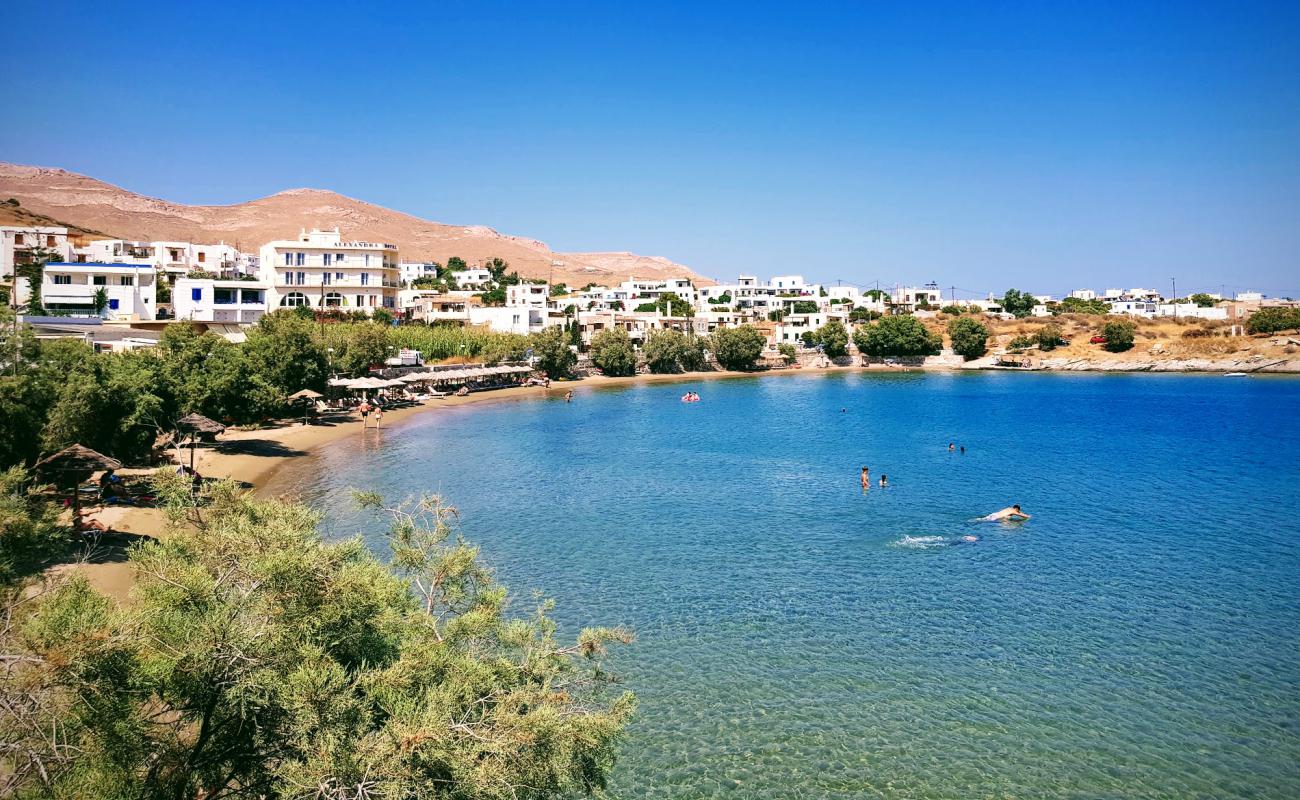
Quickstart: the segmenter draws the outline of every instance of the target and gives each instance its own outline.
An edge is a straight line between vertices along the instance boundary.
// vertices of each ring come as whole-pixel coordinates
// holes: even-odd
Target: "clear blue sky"
[[[232,203],[303,185],[325,188],[440,221],[485,224],[566,250],[621,249],[670,257],[713,277],[799,272],[812,279],[863,284],[934,281],[978,292],[1009,286],[1056,294],[1077,286],[1167,286],[1172,275],[1184,289],[1250,288],[1300,296],[1300,2],[922,3],[510,3],[474,2],[274,4],[232,1],[217,3],[13,3],[0,16],[0,64],[6,76],[0,159],[76,170],[153,196],[191,203]]]

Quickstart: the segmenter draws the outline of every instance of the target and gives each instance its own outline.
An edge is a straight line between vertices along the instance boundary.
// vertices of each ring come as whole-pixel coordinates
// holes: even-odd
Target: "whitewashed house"
[[[183,277],[177,279],[172,288],[172,310],[176,319],[218,323],[229,323],[248,325],[256,323],[268,311],[267,298],[270,288],[267,284],[239,280]]]
[[[261,282],[269,286],[268,301],[271,308],[304,306],[373,312],[381,308],[396,312],[400,285],[400,265],[397,245],[392,244],[343,240],[338,227],[331,230],[301,231],[297,240],[277,240],[263,245],[260,252],[259,271]]]
[[[112,320],[152,320],[156,318],[156,273],[152,264],[133,264],[54,262],[45,265],[41,287],[41,303],[47,310],[77,316],[98,316]],[[102,310],[96,310],[96,299],[102,290],[105,302]]]

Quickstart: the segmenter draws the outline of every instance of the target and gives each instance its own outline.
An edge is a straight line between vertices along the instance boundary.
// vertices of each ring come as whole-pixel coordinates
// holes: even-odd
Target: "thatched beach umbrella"
[[[196,446],[199,439],[205,436],[215,436],[225,431],[226,426],[205,416],[195,413],[190,413],[181,418],[176,425],[176,432],[190,438],[191,447],[190,470],[194,468]]]
[[[310,389],[304,389],[291,395],[287,398],[287,402],[292,403],[303,402],[304,410],[303,425],[308,424],[308,410],[310,403],[324,396],[323,395]]]
[[[114,470],[122,468],[122,464],[117,460],[79,444],[74,444],[37,462],[35,468],[38,473],[59,475],[64,484],[71,483],[73,502],[73,523],[74,531],[79,530],[80,524],[79,484],[86,477],[98,470]]]

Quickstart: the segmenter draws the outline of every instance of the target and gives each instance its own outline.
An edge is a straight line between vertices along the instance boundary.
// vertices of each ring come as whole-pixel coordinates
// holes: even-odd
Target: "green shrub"
[[[1257,310],[1248,319],[1246,323],[1246,330],[1253,334],[1264,334],[1300,328],[1300,308],[1267,307]]]
[[[603,330],[593,336],[590,348],[590,357],[593,363],[609,376],[629,376],[635,374],[636,356],[627,331],[619,326]]]
[[[750,324],[735,327],[718,329],[712,336],[712,349],[720,365],[729,370],[751,370],[761,355],[766,343],[766,337]]]
[[[953,351],[967,360],[971,360],[983,356],[987,351],[987,341],[990,332],[985,326],[968,316],[962,316],[949,323],[948,330]]]
[[[939,335],[931,333],[920,320],[910,316],[893,316],[883,318],[875,323],[858,329],[853,336],[859,350],[870,356],[921,356],[936,355],[942,350],[942,340]]]
[[[1104,349],[1111,352],[1123,352],[1131,349],[1134,345],[1136,326],[1132,321],[1124,320],[1114,320],[1106,323],[1103,327],[1101,335],[1105,338]]]

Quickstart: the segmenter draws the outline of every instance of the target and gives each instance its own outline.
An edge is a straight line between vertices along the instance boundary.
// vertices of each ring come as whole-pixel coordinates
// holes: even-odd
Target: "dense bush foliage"
[[[846,355],[849,341],[849,333],[844,324],[836,320],[831,320],[812,333],[812,342],[822,347],[823,353],[832,358],[837,358]]]
[[[1094,315],[1104,315],[1109,313],[1110,308],[1107,303],[1099,299],[1085,300],[1073,297],[1066,297],[1051,308],[1053,314],[1072,313],[1078,313]]]
[[[1051,351],[1060,346],[1063,339],[1063,332],[1059,325],[1050,323],[1035,331],[1033,339],[1041,351]]]
[[[1101,335],[1105,338],[1104,349],[1111,352],[1123,352],[1132,348],[1134,344],[1136,325],[1130,320],[1113,320],[1106,323],[1103,327]]]
[[[635,352],[627,331],[619,326],[600,331],[592,337],[589,353],[592,363],[601,369],[604,374],[611,376],[629,376],[635,374],[637,361]]]
[[[970,360],[981,357],[986,354],[989,331],[983,324],[968,316],[963,316],[951,321],[948,326],[948,331],[954,353],[963,356],[966,360]]]
[[[537,368],[543,371],[552,379],[568,378],[577,362],[577,355],[571,346],[568,334],[559,326],[549,326],[529,338]]]
[[[1246,330],[1253,334],[1264,334],[1300,328],[1300,308],[1267,307],[1255,311],[1248,319],[1246,323]]]
[[[936,355],[942,350],[942,340],[939,335],[931,333],[920,320],[910,316],[890,316],[858,329],[854,335],[855,344],[862,353],[873,357],[896,356],[921,356]]]
[[[673,373],[685,371],[696,371],[702,368],[705,360],[704,341],[694,336],[670,329],[652,330],[642,351],[650,371],[656,373]]]
[[[742,325],[736,327],[719,329],[711,335],[711,347],[718,362],[724,368],[730,370],[745,370],[752,369],[761,355],[766,344],[766,337],[751,325]]]
[[[609,644],[632,640],[623,629],[586,628],[572,645],[559,643],[546,601],[518,616],[507,613],[507,594],[454,529],[456,511],[434,496],[386,510],[373,495],[361,499],[391,521],[392,566],[386,566],[358,539],[325,543],[316,532],[319,516],[300,504],[254,500],[229,482],[214,488],[201,516],[176,504],[169,509],[179,524],[165,540],[150,540],[133,551],[134,602],[116,607],[78,575],[31,603],[8,594],[0,647],[19,658],[0,672],[0,741],[5,742],[6,784],[17,795],[67,798],[346,797],[550,798],[600,792],[615,758],[615,747],[635,706],[632,694],[615,692],[599,661]],[[161,478],[160,495],[188,503],[188,480],[172,475]]]
[[[1002,306],[1004,311],[1013,315],[1018,318],[1022,318],[1028,316],[1038,302],[1034,295],[1015,289],[1009,289],[1002,298]]]

